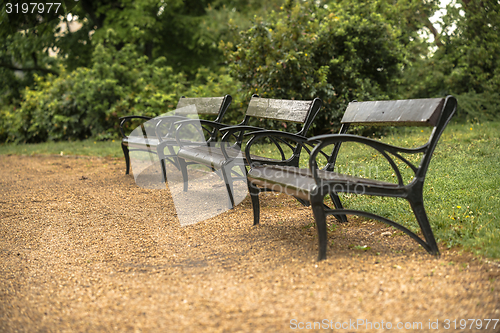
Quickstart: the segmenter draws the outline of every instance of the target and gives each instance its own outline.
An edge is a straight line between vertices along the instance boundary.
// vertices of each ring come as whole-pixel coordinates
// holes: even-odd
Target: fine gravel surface
[[[124,160],[51,156],[0,156],[0,332],[293,332],[298,331],[319,332],[500,332],[500,268],[497,262],[441,246],[441,257],[437,259],[429,255],[410,238],[381,223],[352,217],[348,223],[335,226],[330,219],[328,259],[317,263],[317,236],[311,211],[285,195],[263,194],[261,202],[261,224],[253,228],[251,204],[248,197],[234,209],[205,221],[181,227],[168,189],[144,189],[137,186],[132,176],[124,174]]]

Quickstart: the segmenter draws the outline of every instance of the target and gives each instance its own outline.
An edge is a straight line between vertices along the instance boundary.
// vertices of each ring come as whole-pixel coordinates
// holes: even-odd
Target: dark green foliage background
[[[385,0],[366,2],[350,0],[325,1],[203,0],[107,0],[63,1],[58,13],[26,14],[7,13],[6,5],[24,2],[0,0],[0,31],[0,142],[39,142],[49,140],[75,140],[90,137],[105,139],[118,137],[118,117],[133,114],[155,116],[173,109],[180,96],[219,96],[229,93],[235,98],[224,122],[233,123],[241,122],[249,97],[255,93],[265,97],[304,99],[319,97],[324,101],[324,107],[312,129],[315,133],[335,132],[347,103],[353,99],[362,100],[436,97],[454,93],[459,101],[459,121],[480,121],[498,119],[500,83],[500,3],[496,0],[476,0],[458,1],[458,6],[449,6],[438,31],[430,21],[439,1]],[[67,30],[72,19],[82,24],[79,30]],[[422,30],[434,35],[433,43],[422,36]],[[49,49],[57,53],[56,57],[49,55]]]
[[[248,95],[255,93],[268,97],[305,100],[319,97],[324,101],[324,107],[313,127],[316,133],[338,131],[340,118],[348,102],[355,99],[362,100],[385,99],[397,96],[390,88],[397,84],[397,80],[400,75],[403,62],[402,46],[399,40],[400,33],[395,30],[382,15],[376,13],[376,2],[360,4],[355,2],[344,3],[332,3],[326,7],[319,7],[313,3],[285,3],[283,11],[269,13],[265,18],[256,18],[254,26],[240,34],[235,48],[232,43],[221,43],[227,57],[230,70],[241,83]]]

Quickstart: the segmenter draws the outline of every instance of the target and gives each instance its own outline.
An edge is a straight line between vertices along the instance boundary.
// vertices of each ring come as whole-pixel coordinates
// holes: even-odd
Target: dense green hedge
[[[349,0],[327,1],[302,1],[286,0],[278,11],[267,11],[265,17],[255,17],[251,24],[245,21],[241,32],[237,27],[226,35],[236,36],[232,42],[219,42],[227,63],[209,68],[199,67],[195,76],[190,70],[189,77],[173,67],[176,58],[146,57],[138,34],[127,44],[123,39],[125,29],[119,39],[113,29],[102,29],[92,43],[93,52],[89,67],[63,67],[64,60],[49,57],[46,70],[60,75],[35,76],[35,85],[31,75],[21,81],[11,69],[0,68],[0,142],[39,142],[49,140],[73,140],[91,137],[104,139],[118,136],[118,117],[131,114],[153,116],[172,110],[181,95],[194,97],[232,95],[233,103],[224,121],[233,124],[241,121],[251,95],[256,93],[263,97],[294,99],[322,98],[324,105],[312,127],[315,134],[337,131],[342,113],[349,101],[360,100],[438,97],[453,93],[459,100],[458,118],[469,121],[498,119],[500,112],[500,34],[500,4],[495,0],[459,1],[460,6],[451,4],[445,17],[439,45],[432,53],[428,53],[430,44],[419,37],[417,32],[426,25],[419,17],[412,21],[415,12],[431,9],[433,5],[419,2],[392,2],[377,0],[363,3]],[[195,46],[189,46],[190,53],[196,53]],[[5,59],[14,57],[4,52]],[[27,39],[23,45],[31,45]]]
[[[93,55],[93,68],[81,67],[71,72],[67,72],[61,67],[59,76],[36,77],[35,89],[26,88],[20,107],[11,106],[2,108],[0,116],[0,141],[39,142],[50,140],[84,139],[91,136],[97,139],[105,139],[119,136],[118,118],[125,115],[144,115],[153,117],[174,109],[180,96],[219,96],[238,91],[239,84],[227,74],[222,71],[218,73],[212,73],[201,67],[194,81],[189,84],[182,73],[174,73],[171,67],[165,65],[165,59],[161,58],[149,63],[147,57],[138,55],[133,45],[126,45],[118,51],[113,45],[98,45]],[[232,112],[233,118],[241,119],[241,114]]]
[[[182,75],[173,74],[172,69],[163,65],[161,58],[152,63],[147,63],[146,57],[138,57],[132,45],[126,45],[119,52],[113,47],[98,45],[93,55],[93,68],[81,67],[72,72],[66,72],[60,67],[61,74],[57,77],[49,76],[45,79],[37,78],[35,89],[26,89],[24,98],[19,109],[6,111],[2,116],[8,141],[35,142],[65,139],[80,139],[92,136],[102,139],[117,135],[117,117],[136,112],[145,115],[155,115],[167,105],[173,105],[179,92],[185,90],[185,81]]]
[[[256,17],[254,26],[241,33],[237,46],[230,43],[222,43],[233,75],[241,82],[247,94],[257,93],[266,97],[294,99],[311,99],[319,96],[324,102],[324,108],[318,116],[320,120],[315,122],[315,132],[336,131],[341,117],[347,103],[355,99],[368,100],[394,97],[391,93],[391,88],[401,73],[403,58],[402,46],[398,41],[399,33],[377,11],[375,5],[370,3],[361,4],[356,2],[339,4],[331,3],[328,8],[319,7],[313,2],[288,2],[280,12],[271,12],[265,19]]]

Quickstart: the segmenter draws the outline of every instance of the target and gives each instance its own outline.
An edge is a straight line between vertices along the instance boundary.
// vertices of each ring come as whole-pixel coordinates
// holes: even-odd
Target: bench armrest
[[[425,152],[429,146],[429,142],[420,147],[414,148],[407,148],[399,147],[361,136],[346,134],[329,134],[312,137],[307,141],[314,142],[319,142],[313,150],[310,157],[309,163],[309,167],[318,185],[320,184],[320,180],[318,176],[318,168],[316,160],[317,155],[321,152],[323,148],[334,143],[337,153],[341,143],[346,142],[355,142],[367,145],[380,152],[390,164],[396,175],[400,186],[404,186],[403,180],[399,169],[389,154],[399,159],[407,165],[417,174],[418,168],[399,153],[405,153],[412,154]],[[327,169],[331,169],[335,166],[336,153],[331,155],[333,158],[328,160]]]
[[[259,130],[261,131],[256,131],[244,134],[246,135],[244,136],[248,136],[252,135],[253,137],[254,138],[270,136],[274,136],[278,137],[287,138],[292,140],[296,140],[299,143],[308,142],[309,138],[299,134],[285,132],[277,130]]]
[[[245,155],[249,165],[252,166],[260,164],[285,165],[288,166],[298,166],[299,162],[300,154],[302,147],[306,150],[308,154],[311,154],[311,150],[314,145],[314,143],[308,141],[308,138],[301,135],[275,130],[263,130],[259,131],[256,131],[245,134],[245,136],[253,136],[247,143],[245,150]],[[272,161],[266,160],[260,160],[252,159],[250,152],[251,146],[263,138],[269,138],[273,144],[277,147],[281,156],[281,160]],[[282,145],[284,145],[293,151],[293,155],[287,158],[283,150]],[[295,142],[296,146],[292,145],[289,141]]]
[[[132,119],[140,119],[145,120],[147,121],[152,119],[152,117],[144,116],[132,115],[130,116],[124,116],[119,118],[120,122],[120,132],[123,138],[125,138],[127,137],[124,132],[123,127],[124,124],[128,121]]]
[[[384,143],[376,140],[361,136],[349,134],[326,134],[312,137],[307,140],[309,141],[324,142],[330,144],[339,142],[347,142],[347,141],[364,143],[370,145],[374,147],[380,147],[389,151],[393,150],[394,151],[405,153],[421,153],[427,148],[428,144],[415,148],[408,148],[400,147]]]
[[[203,132],[204,131],[208,133],[210,137],[207,141],[199,142],[189,142],[189,145],[196,145],[205,146],[210,144],[210,142],[216,141],[218,134],[221,128],[229,127],[228,125],[215,121],[206,120],[202,119],[186,119],[175,122],[173,125],[178,127],[175,130],[175,138],[181,148],[186,142],[186,141],[183,142],[180,138],[181,129],[186,126],[191,125],[201,125],[201,133],[197,127],[200,136],[204,137]],[[212,128],[210,129],[206,127]]]
[[[141,116],[133,115],[131,116],[126,116],[118,118],[121,120],[120,125],[120,131],[123,137],[124,138],[128,137],[124,134],[123,125],[128,121],[134,119],[141,119],[146,121],[151,121],[156,122],[155,127],[155,135],[161,143],[163,137],[164,138],[170,134],[168,131],[170,131],[171,125],[170,125],[168,130],[167,135],[163,135],[159,130],[160,126],[166,123],[171,123],[187,118],[183,116],[173,115],[169,115],[157,117],[153,118],[148,116]]]
[[[265,129],[258,127],[246,125],[236,125],[232,126],[227,126],[220,129],[221,132],[232,133],[251,130],[256,131],[261,131],[265,130]]]
[[[221,140],[221,150],[227,162],[234,160],[230,157],[226,150],[228,148],[236,148],[236,147],[240,148],[242,145],[244,135],[246,131],[259,131],[264,130],[263,128],[252,126],[247,125],[246,126],[244,122],[237,125],[231,126],[225,126],[219,129],[219,131],[224,133]],[[231,136],[235,138],[236,142],[231,146],[229,146],[229,140]],[[236,136],[235,133],[240,133]]]
[[[227,128],[228,126],[227,124],[219,123],[221,122],[207,120],[203,119],[185,119],[183,120],[177,121],[176,120],[175,125],[180,127],[188,124],[192,124],[199,123],[205,125],[213,126],[213,127],[218,129],[219,130],[222,128]]]
[[[230,137],[232,136],[236,137],[236,145],[241,146],[243,139],[243,137],[246,131],[259,131],[266,130],[263,128],[246,125],[242,123],[238,125],[221,128],[220,131],[224,133],[221,141],[224,142],[228,142]],[[239,136],[235,136],[235,133],[238,133],[239,131]]]
[[[185,116],[175,115],[168,115],[155,118],[157,122],[155,126],[155,134],[158,139],[161,142],[169,138],[175,139],[175,123],[179,121],[185,120],[186,118]],[[161,129],[166,127],[166,131]]]

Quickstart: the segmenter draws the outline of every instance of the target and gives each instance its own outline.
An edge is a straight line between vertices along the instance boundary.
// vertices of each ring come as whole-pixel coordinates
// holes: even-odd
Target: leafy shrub
[[[104,46],[100,44],[94,49],[92,69],[81,67],[69,73],[62,68],[60,76],[37,77],[35,89],[26,89],[24,98],[18,110],[3,110],[3,131],[7,141],[28,142],[39,142],[47,140],[80,139],[92,136],[102,140],[118,135],[118,118],[125,115],[134,114],[155,116],[174,108],[178,99],[187,88],[183,74],[174,74],[172,68],[165,66],[165,58],[160,58],[151,63],[147,63],[147,56],[138,56],[133,45],[126,45],[118,51],[113,45]]]
[[[222,68],[217,72],[212,72],[205,68],[200,68],[193,82],[188,82],[183,73],[175,73],[171,67],[167,66],[164,58],[159,58],[152,62],[148,62],[148,58],[137,54],[135,46],[128,44],[119,50],[110,43],[97,45],[93,54],[93,66],[89,68],[81,67],[69,73],[61,66],[59,76],[35,77],[36,83],[34,89],[26,88],[20,107],[6,106],[1,110],[0,137],[1,141],[32,142],[40,142],[48,140],[73,140],[94,137],[98,139],[108,139],[119,135],[119,117],[127,115],[142,115],[154,117],[174,109],[180,96],[199,97],[220,96],[230,93],[233,97],[233,108],[227,114],[225,121],[235,123],[241,121],[243,102],[238,96],[241,85],[227,73],[227,69]]]
[[[75,97],[72,88],[76,78],[63,71],[62,75],[58,77],[50,75],[45,80],[35,75],[36,90],[26,89],[24,98],[19,109],[9,115],[8,119],[11,120],[7,129],[11,140],[30,142],[38,142],[53,139],[68,137],[78,137],[83,136],[87,133],[80,133],[83,129],[79,129],[83,114],[79,111],[74,102]]]
[[[391,97],[391,87],[400,74],[403,55],[398,38],[398,32],[393,30],[383,17],[376,12],[376,2],[360,4],[352,2],[332,3],[329,9],[319,7],[313,2],[287,2],[280,12],[271,12],[266,19],[256,18],[253,27],[241,33],[237,47],[230,43],[221,43],[233,75],[241,82],[243,90],[247,92],[247,99],[253,92],[266,97],[293,99],[310,99],[318,97],[324,101],[324,108],[315,122],[316,132],[336,131],[344,109],[350,100],[386,99]]]
[[[241,83],[230,75],[227,67],[221,67],[217,72],[213,72],[204,67],[198,68],[198,71],[194,80],[186,93],[186,96],[191,97],[208,97],[223,96],[227,94],[231,95],[233,99],[230,107],[224,117],[223,122],[229,124],[236,124],[242,121],[246,110],[245,96],[242,92]]]
[[[458,106],[457,115],[460,120],[473,121],[482,121],[480,122],[498,120],[500,116],[500,94],[489,92],[477,93],[473,91],[463,94],[457,95]]]

